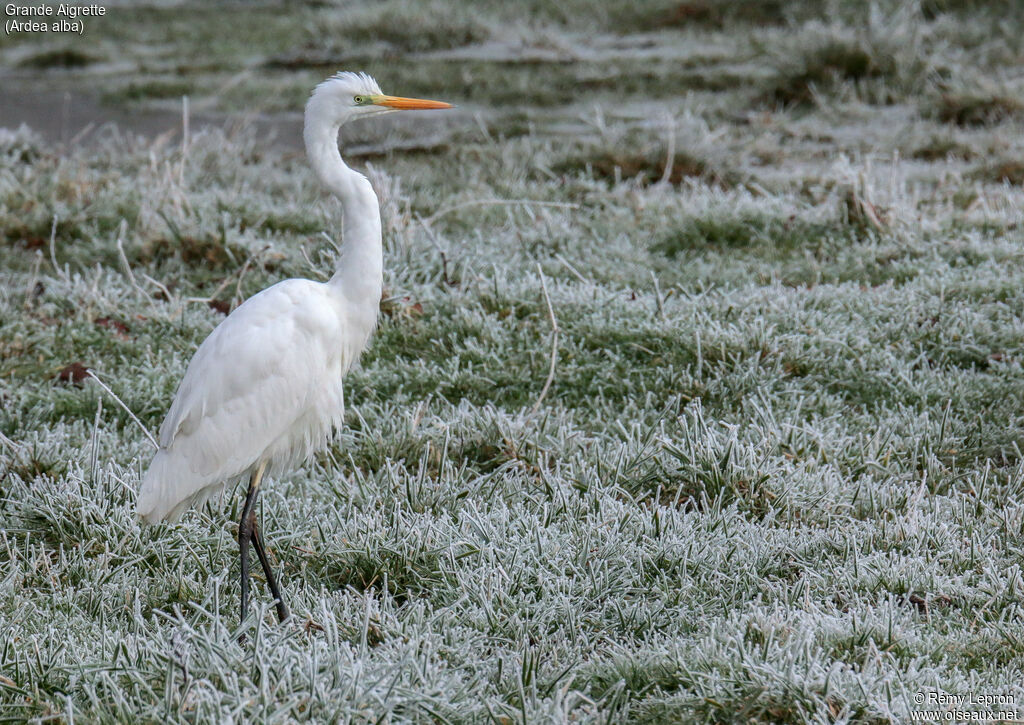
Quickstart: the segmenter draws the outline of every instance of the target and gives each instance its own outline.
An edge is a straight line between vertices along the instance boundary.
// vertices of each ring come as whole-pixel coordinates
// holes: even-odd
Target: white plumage
[[[226,318],[202,344],[191,361],[160,432],[160,448],[145,476],[138,500],[138,511],[148,522],[176,521],[190,505],[203,502],[227,483],[251,473],[257,463],[266,460],[270,477],[289,471],[324,444],[333,427],[340,424],[343,413],[343,377],[365,345],[373,328],[373,319],[357,328],[342,299],[331,293],[330,284],[297,279],[281,282],[253,296]]]
[[[147,522],[176,521],[191,505],[200,504],[227,484],[249,476],[250,486],[240,525],[242,572],[242,614],[246,611],[248,547],[251,538],[267,574],[282,620],[286,615],[256,529],[253,506],[263,474],[279,475],[304,462],[343,420],[343,376],[364,350],[376,324],[383,279],[381,232],[378,200],[367,178],[347,167],[338,152],[338,128],[349,119],[391,111],[451,107],[441,102],[383,96],[376,82],[366,74],[340,73],[317,86],[305,108],[304,139],[308,158],[320,182],[343,203],[342,249],[335,274],[326,284],[298,278],[281,282],[250,298],[223,320],[198,349],[191,361],[160,431],[160,447],[142,481],[137,501],[138,515]]]

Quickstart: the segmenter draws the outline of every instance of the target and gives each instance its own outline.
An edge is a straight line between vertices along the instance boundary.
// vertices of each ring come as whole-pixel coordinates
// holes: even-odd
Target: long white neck
[[[340,258],[330,284],[344,296],[348,302],[372,311],[375,320],[383,285],[383,256],[379,202],[368,179],[345,164],[338,150],[338,133],[342,122],[327,120],[329,116],[314,95],[307,104],[304,128],[304,142],[309,161],[321,183],[340,200],[343,210],[343,232]]]

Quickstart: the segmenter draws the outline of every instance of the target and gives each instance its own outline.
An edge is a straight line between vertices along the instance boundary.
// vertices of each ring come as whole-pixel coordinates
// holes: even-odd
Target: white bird
[[[300,278],[282,281],[248,299],[220,323],[199,347],[189,364],[159,434],[159,449],[142,481],[137,501],[137,514],[148,523],[178,520],[191,505],[200,505],[227,484],[250,478],[239,526],[241,574],[241,616],[244,620],[248,609],[249,547],[251,541],[262,564],[281,621],[289,616],[257,528],[254,506],[263,477],[279,475],[304,462],[343,420],[343,377],[365,348],[376,325],[383,284],[383,253],[378,199],[368,179],[345,164],[338,150],[338,129],[349,120],[396,110],[440,109],[452,107],[444,102],[385,96],[371,76],[343,71],[318,85],[305,107],[304,140],[307,156],[320,183],[341,200],[343,212],[342,245],[336,271],[326,284]]]

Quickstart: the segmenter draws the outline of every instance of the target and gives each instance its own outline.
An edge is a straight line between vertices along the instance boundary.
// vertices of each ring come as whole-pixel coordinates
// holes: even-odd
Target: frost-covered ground
[[[111,109],[180,112],[180,94],[210,113],[298,111],[312,84],[337,68],[370,70],[388,92],[453,100],[460,111],[378,132],[361,127],[355,165],[366,168],[382,199],[387,269],[381,328],[347,386],[347,425],[331,448],[303,470],[265,486],[260,513],[295,619],[282,627],[257,576],[255,616],[238,627],[237,491],[176,525],[142,529],[133,518],[135,491],[152,449],[138,424],[83,371],[89,367],[150,431],[159,426],[192,351],[232,305],[281,278],[330,274],[338,225],[336,204],[319,190],[300,153],[249,128],[153,139],[107,128],[68,148],[26,130],[0,134],[0,720],[120,721],[631,722],[905,722],[925,694],[1011,696],[1024,716],[1024,456],[1024,192],[1024,78],[1020,4],[944,0],[874,7],[761,2],[640,3],[630,11],[596,10],[580,0],[530,0],[513,17],[500,3],[386,2],[370,6],[121,8],[79,45],[0,40],[5,83],[103,94]],[[557,359],[551,389],[540,401],[554,344]]]

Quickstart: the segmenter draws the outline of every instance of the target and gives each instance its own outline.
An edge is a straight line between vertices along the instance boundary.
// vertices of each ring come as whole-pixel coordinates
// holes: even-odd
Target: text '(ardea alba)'
[[[444,102],[386,96],[368,74],[342,72],[318,85],[305,107],[304,139],[307,156],[320,182],[342,202],[343,236],[336,272],[326,284],[300,278],[283,281],[249,298],[218,325],[199,348],[190,362],[159,434],[160,447],[142,481],[137,501],[138,515],[149,523],[178,520],[188,507],[202,503],[228,483],[249,477],[249,488],[240,519],[241,615],[244,620],[248,608],[249,544],[255,548],[282,621],[289,616],[257,528],[254,507],[262,477],[278,475],[297,466],[325,444],[333,428],[343,420],[343,376],[365,348],[376,325],[383,284],[382,238],[378,198],[367,178],[344,164],[338,149],[339,127],[353,119],[395,111],[451,108]]]

